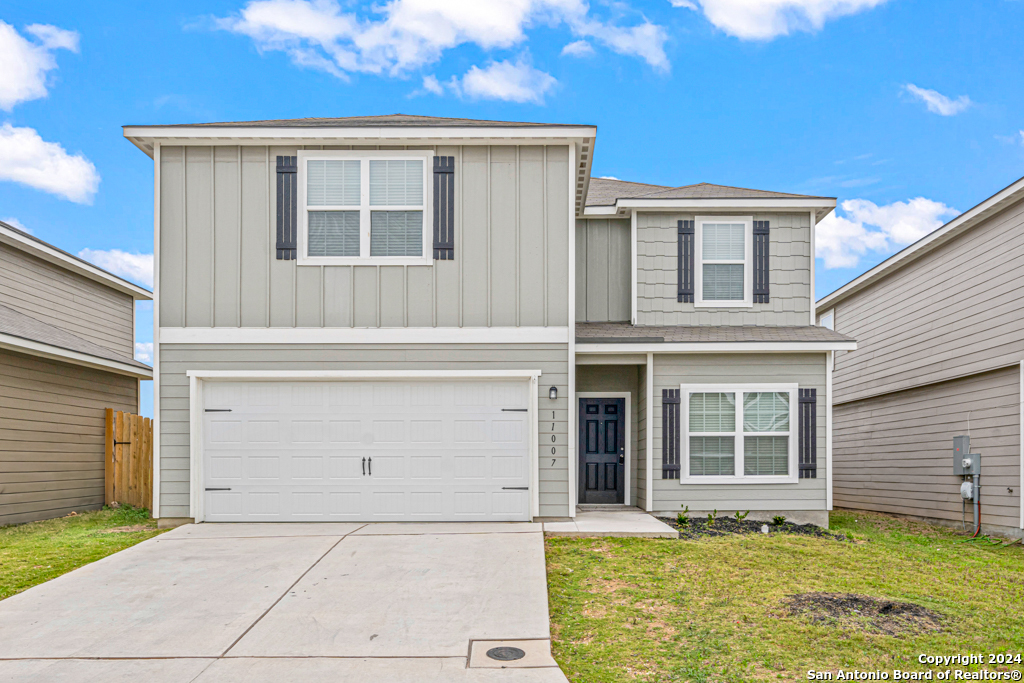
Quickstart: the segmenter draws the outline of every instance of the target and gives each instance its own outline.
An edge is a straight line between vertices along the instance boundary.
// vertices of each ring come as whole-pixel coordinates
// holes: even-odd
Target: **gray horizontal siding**
[[[130,358],[134,357],[133,301],[132,297],[4,244],[0,244],[0,303],[13,309]]]
[[[693,510],[825,510],[827,506],[825,445],[826,441],[826,377],[825,358],[823,354],[748,354],[654,355],[654,438],[653,467],[654,510],[675,513],[685,504]],[[802,479],[795,484],[682,485],[679,480],[661,480],[661,455],[662,439],[661,398],[663,389],[679,389],[681,384],[795,383],[801,387],[817,389],[817,478]]]
[[[576,367],[576,392],[629,392],[630,420],[630,504],[637,505],[638,462],[642,455],[639,449],[639,407],[640,375],[645,371],[644,366],[628,365],[585,365]]]
[[[576,322],[616,322],[629,321],[631,316],[631,229],[629,220],[592,220],[576,220]]]
[[[810,323],[811,298],[810,213],[788,214],[754,214],[754,220],[770,220],[769,274],[770,302],[743,309],[719,309],[697,308],[691,303],[677,302],[678,283],[677,228],[678,220],[694,220],[694,214],[671,214],[641,213],[637,215],[638,325],[806,325]]]
[[[106,408],[132,412],[137,410],[137,379],[55,362],[0,350],[0,526],[62,516],[70,512],[102,507],[104,494],[104,436]]]
[[[180,345],[162,344],[160,370],[160,423],[161,517],[189,517],[189,405],[188,370],[465,370],[538,369],[542,371],[539,390],[540,394],[540,512],[542,516],[568,516],[568,430],[567,425],[568,345],[420,345],[416,346],[328,345]],[[559,398],[552,402],[547,396],[550,386],[558,386]]]
[[[952,437],[970,432],[973,450],[982,454],[982,523],[1014,528],[1019,527],[1020,497],[1020,416],[1019,368],[1010,368],[835,406],[833,417],[834,502],[836,506],[918,516],[957,522],[962,520],[962,503],[958,492],[962,479],[953,474]],[[970,525],[971,510],[966,514]]]
[[[569,185],[569,148],[565,146],[459,146],[434,148],[439,155],[455,156],[455,259],[426,266],[302,266],[275,258],[276,228],[276,156],[297,154],[297,147],[161,147],[160,192],[160,323],[166,327],[409,327],[564,326],[568,324],[569,216],[572,191]]]
[[[858,350],[838,354],[834,376],[837,401],[845,402],[974,374],[1019,362],[1024,356],[1024,300],[1020,296],[1021,280],[1024,275],[1024,203],[1018,203],[837,305],[834,329],[858,340]]]

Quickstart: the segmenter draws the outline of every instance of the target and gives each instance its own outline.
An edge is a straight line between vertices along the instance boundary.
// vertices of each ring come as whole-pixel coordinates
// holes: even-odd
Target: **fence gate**
[[[107,408],[106,412],[105,471],[105,501],[108,505],[115,502],[152,510],[153,454],[152,419]]]

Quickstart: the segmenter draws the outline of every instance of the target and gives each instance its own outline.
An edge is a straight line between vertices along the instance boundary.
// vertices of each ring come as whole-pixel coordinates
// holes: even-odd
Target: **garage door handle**
[[[364,456],[362,459],[362,475],[365,476],[366,474],[366,459]]]
[[[504,412],[528,412],[527,408],[518,409],[504,408],[501,410]]]
[[[205,409],[204,413],[205,412],[232,412],[232,410],[230,409]]]
[[[230,491],[233,489],[229,488],[211,488],[207,487],[206,489],[205,487],[205,491]]]
[[[529,487],[502,487],[502,490],[529,490]]]
[[[368,466],[368,473],[371,477],[372,475],[372,457],[370,457],[367,462]]]

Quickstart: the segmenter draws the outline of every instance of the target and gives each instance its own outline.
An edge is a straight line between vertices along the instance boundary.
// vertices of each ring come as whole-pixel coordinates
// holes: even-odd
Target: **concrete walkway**
[[[578,510],[574,520],[563,522],[547,522],[543,524],[545,535],[552,536],[583,537],[632,537],[655,538],[679,538],[679,532],[647,513],[635,508],[616,508],[606,510]]]
[[[541,524],[209,524],[184,526],[0,602],[0,681],[207,683],[211,681],[378,681],[385,683],[522,681],[526,683],[566,683],[550,654],[544,550]],[[524,641],[529,668],[469,668],[469,653],[511,640]]]

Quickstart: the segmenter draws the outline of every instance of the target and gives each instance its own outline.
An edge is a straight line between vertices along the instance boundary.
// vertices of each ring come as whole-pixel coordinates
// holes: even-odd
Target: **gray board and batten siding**
[[[839,303],[835,308],[835,329],[858,340],[858,351],[837,354],[834,375],[837,404],[1013,365],[1024,359],[1024,298],[1020,297],[1021,275],[1024,271],[1024,202],[1019,202]]]
[[[722,325],[801,326],[810,324],[812,310],[810,213],[753,213],[753,221],[769,221],[769,303],[755,303],[752,308],[706,308],[678,301],[678,224],[680,220],[694,221],[694,213],[657,213],[639,212],[637,218],[637,325]],[[699,215],[744,215],[741,209],[729,213],[705,211]]]
[[[299,147],[235,146],[164,146],[160,148],[160,327],[242,327],[247,328],[568,326],[569,216],[573,189],[569,184],[570,147],[566,146],[449,146],[425,147],[455,159],[455,239],[453,260],[438,260],[427,266],[299,266],[294,260],[276,260],[276,156],[295,156]],[[406,149],[401,146],[335,146],[322,149]]]
[[[540,446],[539,479],[540,517],[565,517],[569,516],[568,411],[568,346],[564,344],[448,344],[329,345],[321,344],[225,344],[205,345],[161,344],[159,373],[160,407],[160,517],[190,518],[189,380],[185,372],[206,370],[261,371],[270,369],[286,371],[318,371],[517,370],[539,370],[543,373],[538,386],[538,437]],[[558,389],[558,398],[553,401],[547,395],[551,385]]]
[[[575,250],[576,270],[576,322],[610,322],[629,321],[631,316],[631,229],[629,220],[613,219],[576,220],[576,246]]]
[[[68,332],[129,359],[134,358],[134,300],[132,296],[71,272],[7,244],[0,243],[0,303],[28,316]]]
[[[691,511],[812,511],[825,511],[827,507],[826,420],[826,355],[822,353],[748,354],[654,354],[653,425],[654,429],[653,458],[653,511],[674,515],[687,505]],[[803,478],[794,483],[681,484],[679,479],[662,479],[662,392],[666,389],[678,390],[682,384],[751,384],[796,383],[800,389],[816,389],[817,472],[815,478]],[[791,431],[791,438],[798,438],[795,426]],[[642,404],[646,397],[641,390]]]
[[[960,379],[910,389],[860,401],[843,403],[833,407],[834,504],[838,507],[871,510],[931,519],[952,526],[960,526],[964,518],[969,527],[973,519],[969,503],[966,513],[958,491],[963,479],[952,472],[952,437],[970,432],[972,451],[981,453],[982,523],[1008,530],[1019,529],[1020,425],[1020,367],[1009,367]]]
[[[137,378],[0,350],[0,526],[62,516],[71,512],[100,508],[104,502],[105,408],[129,412],[137,411],[138,383]]]

